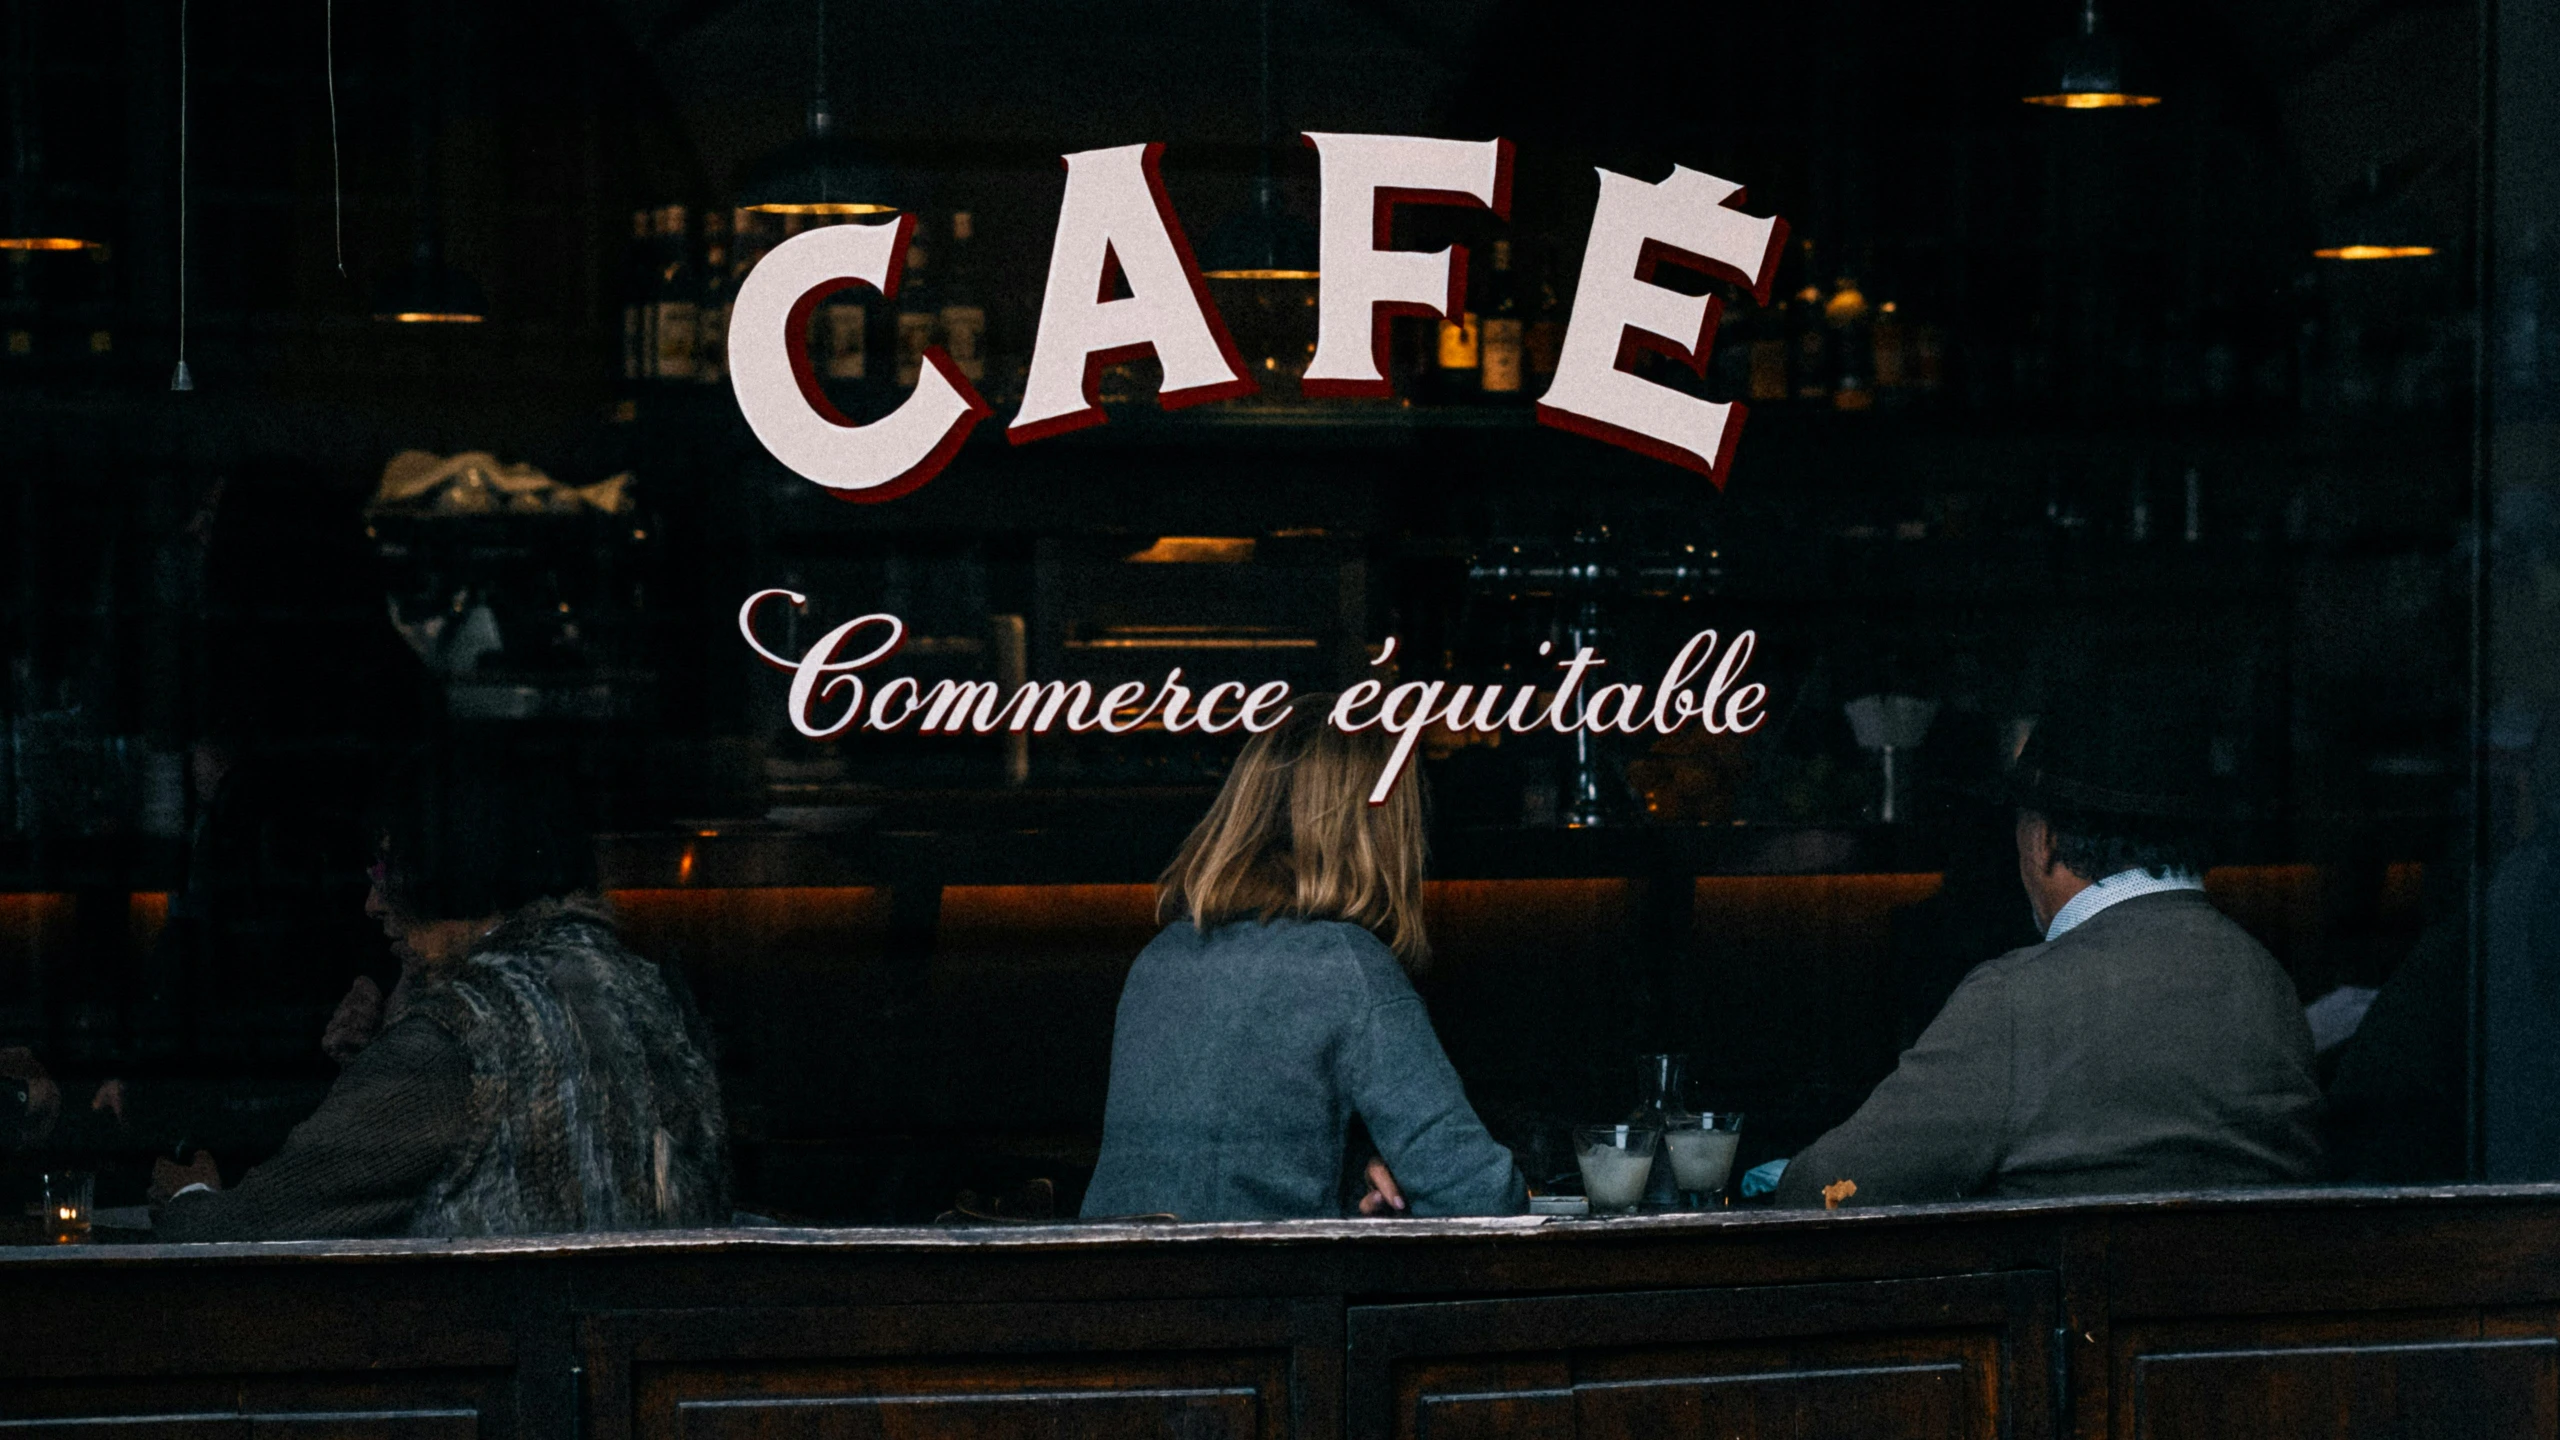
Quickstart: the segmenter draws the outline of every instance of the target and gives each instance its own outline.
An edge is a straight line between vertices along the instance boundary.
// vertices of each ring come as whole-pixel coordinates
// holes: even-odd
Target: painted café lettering
[[[773,600],[804,606],[805,596],[770,588],[748,598],[737,616],[741,635],[763,661],[792,675],[786,706],[793,728],[810,739],[831,740],[859,731],[946,735],[1067,732],[1121,734],[1144,728],[1211,734],[1267,731],[1292,713],[1288,681],[1223,681],[1195,693],[1176,666],[1158,684],[1125,680],[1099,692],[1091,681],[1025,680],[1008,692],[996,681],[940,679],[927,688],[913,676],[892,676],[867,689],[861,674],[896,654],[907,634],[900,618],[880,612],[841,622],[796,658],[770,650],[756,633],[757,610]],[[1611,683],[1583,686],[1607,662],[1586,645],[1559,665],[1554,688],[1416,680],[1393,685],[1367,678],[1344,688],[1331,708],[1327,722],[1348,732],[1380,727],[1396,738],[1388,761],[1374,782],[1369,803],[1384,804],[1425,731],[1437,726],[1478,733],[1673,734],[1694,719],[1707,733],[1749,734],[1765,720],[1766,686],[1742,680],[1758,639],[1747,629],[1722,646],[1718,632],[1704,629],[1687,640],[1657,685]],[[879,638],[859,654],[844,654],[855,636],[876,629]],[[1390,636],[1372,666],[1392,660],[1397,642]]]
[[[1746,288],[1764,304],[1787,233],[1783,220],[1743,214],[1738,184],[1681,167],[1654,184],[1604,170],[1556,375],[1535,409],[1541,423],[1619,444],[1724,481],[1744,407],[1685,394],[1622,368],[1630,349],[1651,349],[1704,372],[1721,302],[1652,283],[1659,265],[1675,265]],[[1104,423],[1097,383],[1103,367],[1150,353],[1163,369],[1158,402],[1166,410],[1257,393],[1204,284],[1159,175],[1160,143],[1070,153],[1024,398],[1006,433],[1016,445]],[[823,228],[791,238],[770,252],[741,283],[728,329],[729,371],[741,411],[763,445],[787,467],[844,499],[877,502],[908,493],[936,475],[991,409],[940,347],[929,350],[915,390],[887,417],[855,424],[826,398],[803,342],[813,309],[841,290],[861,285],[894,296],[913,217]],[[1464,309],[1465,247],[1421,253],[1388,246],[1394,209],[1411,202],[1480,207],[1508,219],[1513,149],[1507,141],[1309,133],[1321,170],[1317,341],[1300,389],[1311,398],[1387,397],[1388,319],[1399,313],[1453,318]]]
[[[1535,407],[1539,422],[1649,454],[1724,483],[1745,407],[1706,400],[1639,377],[1625,366],[1632,350],[1650,349],[1704,372],[1721,302],[1653,283],[1664,263],[1733,283],[1764,303],[1788,232],[1784,220],[1743,214],[1739,184],[1680,167],[1653,184],[1604,170],[1555,379]],[[1163,370],[1158,404],[1168,410],[1257,392],[1208,293],[1160,177],[1161,143],[1070,153],[1024,398],[1006,433],[1016,445],[1105,423],[1097,388],[1105,366],[1151,354]],[[884,418],[857,424],[833,405],[816,379],[804,340],[813,310],[839,291],[862,285],[894,297],[913,219],[827,227],[800,234],[772,250],[740,285],[728,333],[730,377],[744,418],[783,465],[847,501],[880,502],[914,491],[945,467],[990,408],[940,346],[928,350],[915,390]],[[1389,246],[1395,207],[1415,203],[1480,207],[1508,220],[1513,152],[1509,142],[1309,132],[1320,170],[1317,340],[1299,388],[1312,399],[1388,397],[1388,321],[1396,314],[1454,317],[1464,308],[1466,250],[1406,251]],[[876,613],[840,623],[797,658],[770,651],[754,629],[757,609],[774,598],[805,607],[803,595],[768,588],[743,604],[738,627],[759,658],[793,674],[787,706],[792,726],[814,740],[911,726],[920,733],[1173,730],[1262,732],[1289,712],[1288,682],[1220,682],[1195,695],[1175,668],[1156,686],[1124,681],[1098,694],[1090,681],[1025,682],[1008,695],[994,682],[889,678],[868,691],[859,673],[893,655],[906,633],[897,617]],[[1670,734],[1694,718],[1710,733],[1746,733],[1760,725],[1766,687],[1741,680],[1757,638],[1745,630],[1723,648],[1711,629],[1692,636],[1657,686],[1583,683],[1604,661],[1586,647],[1560,661],[1554,687],[1360,681],[1342,692],[1328,719],[1347,731],[1379,726],[1398,738],[1370,799],[1383,804],[1426,729]],[[859,656],[842,655],[853,636],[877,628],[883,637]]]

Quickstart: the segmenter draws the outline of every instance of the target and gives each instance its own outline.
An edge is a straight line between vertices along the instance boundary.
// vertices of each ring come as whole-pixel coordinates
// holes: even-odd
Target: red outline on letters
[[[976,425],[993,414],[991,408],[937,345],[924,356],[966,400],[968,408],[931,451],[915,465],[880,485],[852,490],[821,486],[830,497],[849,503],[876,504],[909,494],[937,476],[956,454]],[[794,302],[786,318],[785,345],[801,396],[814,412],[831,424],[848,429],[862,428],[864,424],[847,416],[826,396],[807,346],[809,319],[816,308],[837,292],[870,284],[855,277],[840,277],[815,286]],[[884,300],[894,298],[902,281],[904,258],[917,221],[913,215],[900,215],[885,284],[874,288]]]
[[[1202,279],[1194,253],[1162,182],[1159,161],[1166,146],[1161,142],[1147,142],[1140,163],[1157,215],[1172,245],[1199,311],[1235,380],[1156,393],[1159,409],[1169,412],[1199,404],[1253,395],[1259,391]],[[1110,365],[1156,354],[1153,342],[1145,342],[1086,353],[1083,380],[1084,409],[1006,431],[1009,443],[1020,445],[1108,422],[1098,398],[1099,372]],[[1100,293],[1108,297],[1110,272],[1118,260],[1107,246]]]
[[[856,490],[827,489],[832,498],[848,503],[867,504],[889,501],[910,493],[937,476],[955,457],[977,425],[993,415],[992,409],[952,361],[942,345],[930,346],[921,359],[939,372],[967,403],[967,410],[952,424],[932,450],[902,475],[875,487]]]
[[[1371,303],[1372,363],[1381,378],[1376,381],[1301,379],[1300,394],[1313,399],[1371,399],[1394,397],[1390,321],[1398,316],[1447,319],[1463,313],[1467,287],[1468,248],[1463,244],[1451,243],[1450,287],[1445,305],[1437,309],[1425,303],[1385,300]],[[1382,251],[1391,249],[1394,208],[1407,204],[1481,206],[1508,224],[1516,148],[1510,140],[1495,137],[1497,153],[1492,202],[1488,203],[1467,192],[1393,187],[1374,191],[1373,248]],[[1301,132],[1301,143],[1321,151],[1313,137]]]
[[[1710,460],[1637,432],[1551,406],[1542,399],[1535,406],[1538,423],[1629,449],[1704,475],[1720,492],[1725,486],[1738,439],[1750,409],[1743,401],[1732,401],[1716,455]],[[1783,217],[1772,217],[1772,231],[1756,275],[1746,275],[1734,267],[1649,236],[1641,248],[1634,278],[1650,284],[1662,264],[1670,264],[1741,286],[1765,306],[1790,230]],[[1629,325],[1622,328],[1613,368],[1626,373],[1640,350],[1665,355],[1703,377],[1711,360],[1713,338],[1722,318],[1722,298],[1710,294],[1703,309],[1699,336],[1690,347]],[[1737,209],[1746,202],[1748,192],[1738,189],[1721,204]]]

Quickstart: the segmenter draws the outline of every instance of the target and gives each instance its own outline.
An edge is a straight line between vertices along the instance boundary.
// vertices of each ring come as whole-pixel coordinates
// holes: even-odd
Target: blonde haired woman
[[[1082,1209],[1087,1216],[1171,1212],[1191,1221],[1337,1217],[1344,1213],[1347,1130],[1357,1117],[1378,1150],[1362,1212],[1393,1208],[1424,1215],[1519,1213],[1527,1200],[1512,1154],[1491,1139],[1471,1108],[1404,968],[1427,953],[1420,905],[1425,846],[1418,777],[1408,776],[1385,805],[1370,807],[1365,796],[1390,752],[1381,732],[1346,734],[1326,723],[1328,697],[1303,695],[1287,720],[1249,742],[1208,814],[1184,843],[1158,884],[1160,933],[1135,960],[1118,1007],[1102,1152]]]

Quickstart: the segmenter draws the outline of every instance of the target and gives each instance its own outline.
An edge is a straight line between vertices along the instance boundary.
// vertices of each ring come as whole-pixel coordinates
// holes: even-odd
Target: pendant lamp
[[[471,277],[446,262],[442,255],[433,143],[440,107],[437,85],[444,68],[434,63],[432,46],[438,31],[413,10],[411,57],[413,182],[415,187],[416,228],[410,263],[376,288],[371,307],[372,318],[385,323],[450,325],[483,323],[489,316],[485,297]]]
[[[828,16],[826,0],[816,0],[814,45],[815,71],[805,136],[768,155],[745,171],[738,188],[737,208],[766,214],[838,217],[896,213],[907,208],[908,197],[893,171],[867,147],[838,133],[829,94],[827,48]]]
[[[2021,98],[2029,104],[2069,110],[2090,110],[2155,107],[2161,97],[2147,93],[2129,81],[2125,47],[2102,30],[2098,0],[2080,0],[2077,33],[2052,45],[2034,90]]]
[[[477,324],[486,321],[489,307],[481,290],[468,274],[444,262],[433,240],[423,233],[415,244],[410,265],[376,291],[371,312],[377,321],[406,324]]]
[[[11,139],[9,200],[4,230],[0,230],[0,251],[16,254],[103,251],[108,247],[96,232],[64,212],[42,174],[42,147],[27,81],[37,69],[30,32],[40,21],[35,14],[45,6],[11,6],[14,32],[11,48],[20,60],[11,70],[8,92],[8,126]]]
[[[2401,202],[2408,185],[2387,190],[2380,165],[2370,166],[2320,228],[2314,258],[2333,261],[2405,260],[2431,257],[2438,252],[2424,229]]]
[[[1311,281],[1318,278],[1318,242],[1313,228],[1279,212],[1273,162],[1273,128],[1272,0],[1260,0],[1260,121],[1258,135],[1260,167],[1255,203],[1251,209],[1221,224],[1209,234],[1199,252],[1205,279],[1242,281]]]

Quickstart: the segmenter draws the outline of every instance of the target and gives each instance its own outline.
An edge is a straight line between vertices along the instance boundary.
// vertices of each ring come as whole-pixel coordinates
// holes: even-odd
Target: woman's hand
[[[152,1178],[147,1191],[148,1198],[155,1204],[165,1204],[180,1190],[192,1184],[203,1184],[209,1189],[220,1190],[221,1182],[218,1167],[208,1151],[198,1150],[189,1164],[181,1166],[164,1156],[155,1159]]]
[[[1365,1217],[1406,1210],[1406,1202],[1394,1176],[1382,1157],[1373,1155],[1364,1168],[1369,1189],[1358,1204],[1359,1213]]]
[[[368,976],[359,976],[340,1003],[324,1031],[320,1046],[332,1060],[343,1066],[375,1038],[382,1024],[383,999],[377,983]]]

